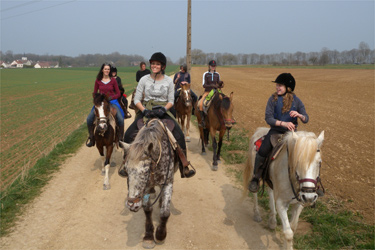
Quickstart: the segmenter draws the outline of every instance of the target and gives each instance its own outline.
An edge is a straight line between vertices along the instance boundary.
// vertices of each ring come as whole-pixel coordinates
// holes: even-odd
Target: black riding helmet
[[[210,60],[212,61],[209,61],[208,65],[211,66],[216,66],[216,61],[214,60]]]
[[[286,89],[291,88],[291,91],[294,91],[296,83],[294,77],[289,73],[282,73],[277,77],[275,81],[271,81],[273,82],[285,85],[286,87]]]
[[[115,66],[111,66],[110,73],[111,77],[112,75],[113,74],[111,73],[116,72],[116,77],[117,75],[117,68]]]
[[[151,64],[152,61],[157,61],[161,63],[162,65],[166,66],[167,62],[167,60],[164,54],[160,52],[157,52],[153,54],[149,60],[150,64]]]

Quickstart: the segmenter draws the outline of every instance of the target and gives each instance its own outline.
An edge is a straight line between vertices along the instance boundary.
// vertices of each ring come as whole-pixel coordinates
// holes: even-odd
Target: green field
[[[62,142],[75,130],[86,121],[87,116],[92,106],[92,94],[94,87],[94,82],[99,68],[63,68],[59,69],[1,69],[1,190],[10,185],[19,175],[32,167],[38,159],[48,154],[58,143]],[[130,94],[136,85],[135,76],[138,67],[121,67],[117,69],[127,94]],[[167,74],[172,74],[178,70],[177,64],[167,67]]]

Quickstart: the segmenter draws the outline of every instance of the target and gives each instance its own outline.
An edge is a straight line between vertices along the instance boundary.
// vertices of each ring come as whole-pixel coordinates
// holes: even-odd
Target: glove
[[[167,113],[167,109],[166,111],[165,107],[162,107],[158,109],[153,111],[156,116],[161,119],[161,118],[165,117],[163,116]]]
[[[152,115],[152,111],[148,110],[149,109],[145,109],[142,111],[143,115],[147,118],[150,118]]]

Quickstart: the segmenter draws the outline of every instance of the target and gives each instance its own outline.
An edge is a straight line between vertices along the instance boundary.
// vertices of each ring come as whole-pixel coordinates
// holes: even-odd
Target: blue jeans
[[[118,126],[124,127],[124,118],[123,118],[118,106],[116,105],[111,105],[111,106],[116,108],[117,112],[116,114],[116,118]],[[87,118],[87,124],[88,126],[92,126],[94,122],[95,118],[95,116],[94,107],[93,107]]]

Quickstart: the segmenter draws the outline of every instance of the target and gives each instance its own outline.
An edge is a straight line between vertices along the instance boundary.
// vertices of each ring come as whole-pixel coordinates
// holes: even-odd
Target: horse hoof
[[[218,165],[212,165],[212,169],[213,171],[217,171],[218,169]]]
[[[155,240],[157,245],[161,245],[164,244],[165,240],[159,241],[156,239]]]
[[[186,137],[185,141],[186,139],[186,142],[190,142],[190,137]]]
[[[206,155],[206,152],[202,152],[201,155]]]
[[[105,175],[105,171],[102,171],[101,174],[103,177]]]
[[[106,185],[107,184],[103,184],[103,190],[109,190],[110,188],[110,184]]]
[[[152,240],[144,240],[142,244],[142,247],[146,249],[153,249],[155,246],[156,245],[154,241]]]
[[[254,215],[253,218],[254,221],[259,223],[259,222],[263,221],[262,220],[261,216],[257,215]]]

